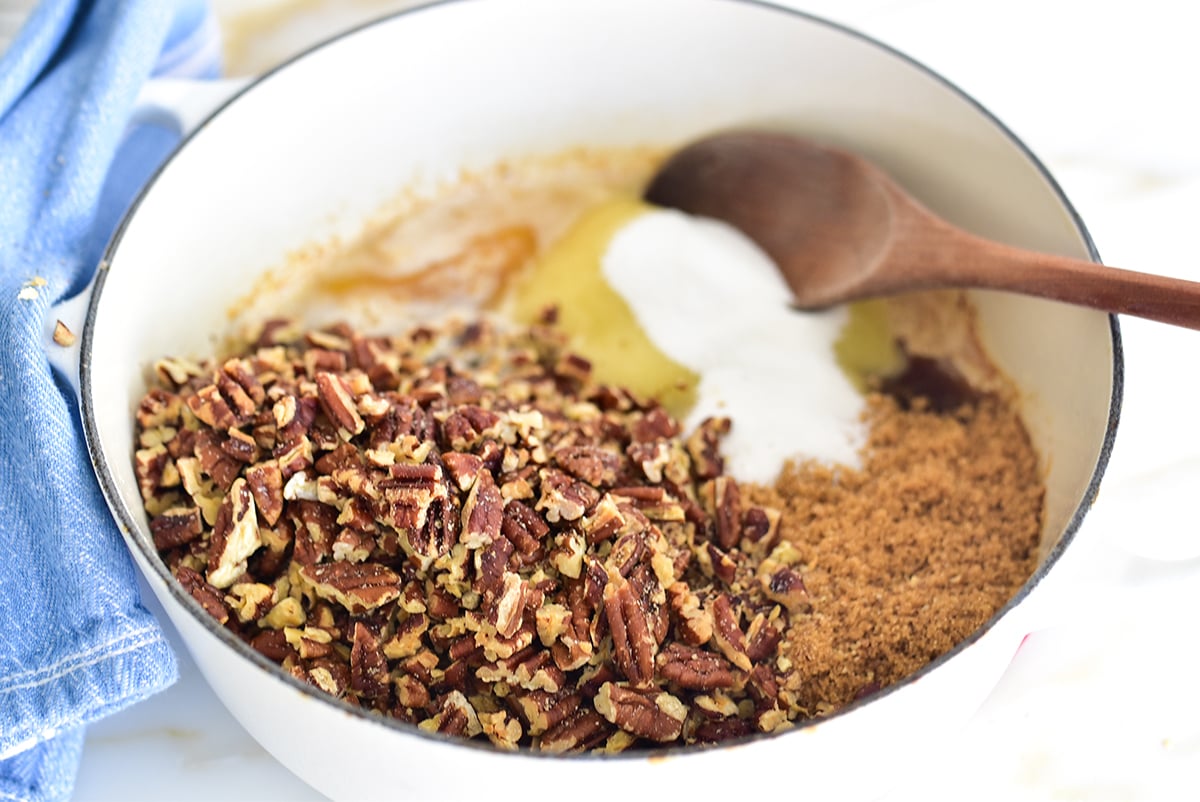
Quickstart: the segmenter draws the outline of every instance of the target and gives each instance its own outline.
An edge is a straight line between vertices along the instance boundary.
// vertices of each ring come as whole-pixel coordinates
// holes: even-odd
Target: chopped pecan
[[[661,439],[675,438],[680,432],[678,424],[663,408],[655,407],[634,420],[630,430],[634,442],[648,443]]]
[[[333,373],[322,371],[316,373],[314,378],[318,389],[318,397],[322,407],[331,420],[341,428],[353,435],[359,434],[365,429],[365,424],[356,407],[355,402],[344,380]]]
[[[639,467],[647,480],[656,484],[662,482],[664,477],[664,468],[671,462],[672,451],[668,442],[661,440],[651,442],[633,442],[627,448],[626,452],[631,460]]]
[[[593,701],[596,711],[621,729],[639,737],[658,742],[668,742],[676,740],[680,737],[688,711],[687,706],[676,697],[664,691],[654,690],[638,690],[607,681],[600,688]]]
[[[491,608],[490,621],[503,638],[512,638],[524,622],[525,602],[529,591],[527,582],[515,573],[508,572],[503,575],[502,585]]]
[[[582,384],[588,381],[591,376],[592,364],[589,360],[575,353],[568,352],[561,355],[554,367],[554,371],[557,376]]]
[[[269,460],[251,466],[245,470],[244,476],[256,503],[258,511],[268,526],[274,526],[282,513],[284,501],[282,473],[276,460]]]
[[[164,476],[168,470],[167,466],[170,462],[170,456],[165,446],[161,445],[140,449],[135,454],[135,471],[143,500],[148,502],[156,498],[164,484]]]
[[[336,698],[342,698],[350,683],[349,668],[344,662],[326,657],[311,660],[309,667],[303,674],[302,678]]]
[[[760,613],[751,621],[746,634],[746,653],[751,662],[756,664],[767,660],[775,655],[779,644],[782,640],[782,633],[771,619]]]
[[[182,402],[178,395],[161,388],[155,388],[148,392],[140,402],[136,414],[138,425],[144,429],[151,429],[164,426],[177,426],[181,420]]]
[[[652,633],[651,617],[642,600],[635,595],[628,581],[618,574],[611,575],[604,592],[604,607],[607,624],[612,637],[615,663],[628,681],[635,687],[646,687],[652,682],[654,673],[654,661],[657,645]]]
[[[539,473],[541,493],[535,509],[545,512],[546,519],[551,523],[577,520],[600,499],[599,490],[576,480],[564,472],[554,469],[542,469]]]
[[[351,687],[363,696],[370,699],[378,699],[387,695],[390,689],[388,667],[377,634],[361,621],[354,625],[353,645],[350,654]]]
[[[680,643],[669,643],[657,657],[658,674],[664,679],[677,685],[682,688],[707,691],[719,688],[731,688],[735,682],[735,675],[729,663],[719,655]]]
[[[405,673],[398,677],[395,682],[395,692],[397,701],[401,706],[411,709],[423,709],[428,707],[432,701],[431,695],[426,684],[414,675]]]
[[[704,562],[711,570],[712,574],[726,586],[732,585],[736,574],[738,563],[732,556],[716,546],[712,542],[704,543]]]
[[[478,677],[487,682],[505,682],[511,686],[531,690],[538,690],[553,694],[562,689],[566,682],[566,675],[553,664],[550,653],[533,645],[507,658],[480,667],[476,672]]]
[[[669,605],[679,637],[687,644],[698,646],[705,644],[712,638],[714,627],[712,614],[703,606],[699,598],[685,582],[677,582],[667,589]]]
[[[573,691],[561,691],[554,693],[538,690],[511,694],[509,698],[516,711],[526,723],[527,732],[531,735],[538,736],[559,724],[578,709],[582,701],[580,694]]]
[[[362,562],[370,558],[375,546],[375,540],[371,535],[355,529],[347,528],[340,531],[331,547],[331,555],[334,561]]]
[[[429,512],[434,502],[447,499],[447,488],[442,480],[441,469],[438,465],[424,464],[418,465],[396,464],[389,467],[387,477],[376,482],[382,495],[380,520],[398,530],[405,530],[413,547],[412,552],[431,559],[444,552],[453,543],[447,542],[434,543],[427,537],[414,538],[414,533],[425,527],[429,519]]]
[[[480,471],[483,467],[483,459],[476,454],[457,452],[445,452],[441,456],[450,476],[462,492],[468,491],[476,481]]]
[[[207,581],[217,588],[228,588],[237,577],[246,571],[246,560],[262,545],[253,497],[244,479],[238,478],[233,484],[218,511],[212,534],[209,552]]]
[[[298,658],[297,654],[287,643],[282,630],[274,630],[269,629],[260,631],[250,642],[251,647],[269,659],[281,663],[292,657]]]
[[[231,411],[237,424],[241,424],[251,419],[257,410],[257,404],[242,385],[227,372],[223,370],[216,375],[216,385],[221,396]]]
[[[440,702],[438,712],[418,725],[423,730],[442,732],[446,735],[456,735],[466,737],[473,737],[485,730],[479,722],[479,716],[475,712],[475,708],[462,693],[452,689]]]
[[[467,405],[454,410],[441,422],[441,437],[451,451],[469,451],[480,443],[484,433],[500,422],[500,416],[494,412],[475,406]]]
[[[620,455],[597,446],[570,446],[555,450],[553,455],[554,461],[566,472],[595,487],[610,487],[617,483],[622,473],[623,461]]]
[[[497,538],[485,546],[475,551],[476,578],[474,585],[475,589],[482,593],[489,594],[495,594],[501,591],[507,570],[508,561],[513,551],[513,547],[510,541],[504,538]]]
[[[700,722],[692,733],[692,737],[696,743],[715,743],[748,736],[756,732],[755,723],[748,719],[739,718],[734,716],[711,719],[706,719]]]
[[[286,394],[274,402],[272,410],[277,429],[277,438],[279,446],[289,446],[308,433],[316,419],[319,403],[315,397],[306,397],[298,398],[292,394]]]
[[[193,507],[173,507],[149,521],[155,548],[162,550],[173,548],[196,539],[203,531],[203,524],[199,508]]]
[[[647,554],[646,538],[643,532],[629,532],[622,535],[613,542],[612,547],[605,561],[606,568],[623,576],[628,576]]]
[[[359,613],[376,608],[395,600],[401,595],[400,578],[395,572],[383,565],[368,562],[364,563],[336,562],[318,565],[305,565],[300,570],[300,576],[310,583],[317,595],[325,599],[337,602],[352,613]]]
[[[773,570],[760,572],[759,578],[767,597],[785,607],[788,611],[793,613],[806,610],[811,606],[805,585],[800,574],[791,567],[784,565],[778,567]]]
[[[580,707],[569,716],[547,731],[538,738],[536,748],[541,751],[556,754],[587,751],[598,746],[606,740],[612,732],[610,724],[595,710],[584,707]]]
[[[616,498],[611,493],[607,493],[599,501],[588,516],[583,519],[582,526],[589,545],[596,545],[614,536],[626,528],[627,521]]]
[[[519,500],[510,500],[505,505],[501,527],[501,531],[521,555],[528,558],[538,555],[542,548],[542,539],[549,533],[550,529],[543,519],[532,509]]]
[[[185,402],[188,408],[196,418],[216,430],[224,431],[238,424],[238,418],[222,396],[216,385],[210,385],[188,396]]]
[[[700,425],[687,439],[686,448],[692,459],[694,473],[700,480],[711,480],[722,474],[725,466],[719,450],[721,440],[731,429],[731,419],[724,417],[710,417],[703,420]]]
[[[462,530],[461,541],[469,548],[477,548],[491,542],[500,536],[504,512],[504,502],[490,472],[480,471],[462,507]]]
[[[239,461],[229,456],[221,446],[224,436],[207,429],[197,435],[195,443],[195,454],[201,468],[219,487],[228,492],[241,472],[242,466]]]
[[[437,732],[554,752],[618,751],[652,742],[706,742],[784,727],[800,708],[782,679],[788,661],[775,659],[790,614],[802,610],[799,551],[779,541],[777,511],[742,505],[736,481],[723,475],[719,445],[729,420],[709,418],[683,442],[678,422],[652,400],[591,384],[590,365],[566,352],[564,338],[545,326],[511,334],[484,323],[417,328],[399,337],[366,337],[341,324],[306,334],[271,324],[254,350],[225,361],[164,365],[162,388],[147,394],[138,409],[137,476],[157,545],[180,581],[209,612],[290,673],[343,699]]]
[[[717,544],[721,549],[728,551],[737,545],[741,537],[741,518],[742,514],[740,490],[736,481],[729,476],[718,476],[701,486],[701,498],[709,515],[713,516]]]
[[[752,507],[743,511],[741,540],[759,556],[767,552],[775,546],[778,539],[778,526],[781,515],[778,510],[760,507]]]
[[[485,736],[497,747],[507,750],[516,750],[524,733],[520,721],[510,715],[505,711],[501,710],[490,713],[479,712],[478,716]]]
[[[273,606],[272,601],[274,594],[274,587],[261,583],[236,583],[230,589],[230,594],[225,597],[225,601],[235,612],[239,621],[245,623],[259,619],[266,615]]]
[[[230,612],[220,592],[203,578],[199,573],[185,566],[180,566],[175,573],[176,578],[184,589],[204,608],[206,612],[221,624],[225,624],[230,619]]]
[[[429,624],[428,618],[421,612],[410,614],[399,621],[395,626],[395,630],[391,638],[382,646],[385,656],[390,660],[395,660],[410,657],[418,653],[425,647],[424,636],[428,630]]]
[[[713,626],[713,641],[722,653],[736,666],[747,672],[752,668],[752,662],[747,653],[747,645],[745,635],[740,628],[738,617],[730,597],[727,593],[721,593],[714,600],[711,607]]]

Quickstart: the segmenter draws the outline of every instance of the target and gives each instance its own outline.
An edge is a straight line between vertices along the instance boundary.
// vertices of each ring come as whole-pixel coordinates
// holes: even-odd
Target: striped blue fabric
[[[175,135],[161,130],[126,130],[141,85],[153,74],[212,78],[219,69],[217,30],[204,0],[42,0],[0,59],[0,800],[60,800],[71,796],[87,724],[163,689],[176,679],[175,660],[157,623],[140,603],[134,567],[101,495],[86,452],[74,392],[50,367],[44,345],[45,324],[52,305],[80,291],[92,276],[110,232],[138,189],[175,143]]]

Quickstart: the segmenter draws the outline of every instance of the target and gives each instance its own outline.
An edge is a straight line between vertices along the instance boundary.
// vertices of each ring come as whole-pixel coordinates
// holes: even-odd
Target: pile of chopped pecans
[[[778,512],[742,504],[738,483],[724,474],[718,445],[731,422],[711,418],[684,438],[678,423],[654,403],[591,380],[589,362],[567,351],[550,315],[545,324],[512,332],[488,321],[419,327],[400,337],[368,337],[342,325],[305,333],[286,321],[271,322],[241,355],[220,363],[165,359],[155,365],[160,383],[139,404],[136,471],[156,547],[179,582],[215,619],[293,675],[346,702],[438,732],[488,739],[499,747],[565,752],[712,742],[780,729],[804,714],[785,685],[792,666],[778,650],[786,628],[809,608],[792,547],[778,541]]]

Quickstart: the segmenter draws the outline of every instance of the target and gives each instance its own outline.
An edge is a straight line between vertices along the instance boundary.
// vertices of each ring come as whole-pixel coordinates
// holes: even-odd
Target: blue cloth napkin
[[[74,391],[49,368],[43,332],[49,306],[78,292],[89,280],[114,225],[136,191],[173,145],[176,135],[161,129],[125,131],[138,91],[151,73],[212,78],[219,68],[215,26],[204,0],[43,0],[0,59],[0,800],[57,800],[71,796],[87,724],[165,688],[177,677],[174,658],[155,620],[140,603],[133,565],[99,491],[85,448]]]

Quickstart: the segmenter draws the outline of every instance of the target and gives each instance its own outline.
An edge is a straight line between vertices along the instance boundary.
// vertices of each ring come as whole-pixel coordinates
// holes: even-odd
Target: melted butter
[[[587,212],[537,260],[528,274],[516,285],[512,301],[512,316],[524,324],[536,322],[548,307],[557,306],[560,329],[570,338],[571,347],[591,361],[595,378],[601,382],[625,387],[639,395],[656,399],[673,414],[681,418],[694,406],[700,376],[664,354],[649,338],[626,300],[612,288],[603,275],[602,260],[615,234],[630,221],[653,208],[633,198],[618,198],[603,203]]]
[[[834,355],[841,369],[860,392],[864,392],[879,379],[885,379],[898,375],[905,369],[906,359],[896,340],[888,318],[886,301],[876,299],[849,304],[847,320],[833,346]]]

